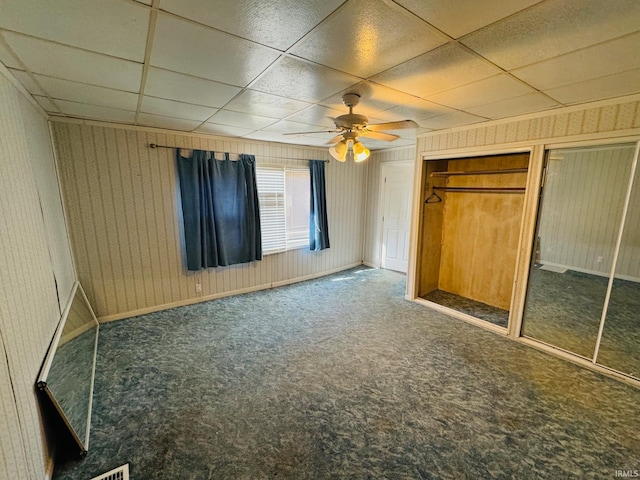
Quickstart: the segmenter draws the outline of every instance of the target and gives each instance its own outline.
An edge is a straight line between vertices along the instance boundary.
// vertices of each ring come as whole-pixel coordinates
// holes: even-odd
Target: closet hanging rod
[[[488,193],[520,193],[525,192],[526,189],[523,187],[437,187],[437,186],[432,189],[437,190],[448,192],[465,192]]]
[[[504,174],[524,173],[528,172],[528,168],[509,168],[511,169],[491,170],[451,171],[433,172],[429,175],[432,177],[458,176],[465,175],[481,175]]]
[[[295,158],[278,156],[270,155],[258,155],[261,157],[268,159],[272,158],[275,159],[287,160],[296,161],[309,161],[309,159],[299,159]],[[175,149],[193,150],[192,148],[184,147],[180,147],[160,145],[151,142],[148,146],[152,149],[160,148]],[[327,163],[331,162],[328,160],[319,160]],[[259,156],[254,154],[252,155]]]

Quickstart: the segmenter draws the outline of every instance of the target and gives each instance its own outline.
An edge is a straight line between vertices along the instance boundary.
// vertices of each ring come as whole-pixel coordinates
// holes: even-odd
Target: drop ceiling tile
[[[640,42],[640,32],[570,53],[510,72],[539,90],[545,90],[634,69],[640,68],[640,55],[638,54]]]
[[[74,82],[36,74],[35,78],[51,97],[55,99],[61,99],[75,102],[108,107],[124,110],[135,111],[137,107],[138,95],[134,93],[117,90]]]
[[[167,15],[162,13],[158,19],[150,63],[152,65],[195,76],[244,87],[278,58],[280,53],[228,34]]]
[[[19,70],[9,69],[9,70],[25,89],[30,93],[34,95],[47,95],[44,91],[36,82],[33,77],[26,72]]]
[[[145,95],[143,98],[140,111],[146,113],[163,116],[192,120],[205,121],[218,111],[215,108],[207,107],[158,98]]]
[[[317,64],[290,57],[284,57],[271,67],[264,76],[250,86],[253,89],[313,103],[317,102],[326,97],[358,83],[360,79]]]
[[[124,123],[132,123],[135,116],[135,112],[115,109],[101,106],[90,105],[62,100],[56,100],[56,103],[59,107],[61,112],[74,117],[81,117],[95,120]]]
[[[145,94],[156,97],[174,100],[206,106],[219,108],[225,104],[242,90],[240,88],[212,81],[180,74],[156,68],[151,67],[148,72],[147,80],[145,88]]]
[[[435,117],[425,120],[421,126],[435,130],[450,128],[477,123],[488,120],[488,119],[465,112],[457,111],[455,112]]]
[[[321,105],[315,105],[288,117],[288,120],[311,125],[319,125],[331,128],[334,128],[334,119],[338,116],[345,114],[346,110],[341,110],[329,108]]]
[[[448,0],[431,0],[427,2],[423,0],[395,0],[400,4],[420,17],[451,36],[457,38],[515,13],[541,1],[539,0],[502,0],[498,2],[494,0],[458,0],[454,1]]]
[[[306,145],[320,147],[325,147],[328,149],[329,145],[327,145],[327,140],[331,138],[331,136],[327,136],[326,138],[320,138],[308,135],[304,135],[299,138],[298,141],[302,142]],[[317,154],[315,158],[318,158]]]
[[[225,110],[219,110],[210,120],[211,123],[253,130],[261,129],[277,121],[277,118],[272,118]]]
[[[2,41],[1,36],[1,31],[0,34],[0,61],[8,68],[22,69],[23,68],[6,47]]]
[[[528,65],[633,32],[638,30],[640,15],[640,3],[636,0],[617,0],[613,2],[598,0],[546,0],[526,10],[471,34],[463,38],[462,42],[503,68],[509,70]]]
[[[282,120],[262,129],[264,131],[282,133],[312,132],[322,131],[325,130],[325,127],[300,123],[287,120]]]
[[[226,109],[249,114],[277,118],[282,118],[293,114],[309,106],[308,103],[282,97],[249,89],[247,89],[229,103],[226,107]]]
[[[45,96],[33,95],[33,97],[42,108],[47,112],[51,113],[55,113],[59,112],[59,110],[48,97]]]
[[[140,113],[138,116],[138,124],[148,126],[160,128],[184,131],[192,131],[199,127],[202,122],[171,117],[154,115],[146,113]]]
[[[428,97],[428,100],[443,105],[459,109],[463,109],[497,102],[506,99],[523,95],[535,92],[531,88],[505,74],[495,76]]]
[[[446,38],[434,30],[424,22],[400,7],[381,0],[349,0],[337,13],[321,24],[290,50],[293,54],[337,69],[364,78],[368,77],[430,50],[446,42]]]
[[[260,130],[261,131],[256,131],[246,135],[243,135],[243,138],[247,138],[257,140],[272,142],[303,144],[304,146],[306,140],[301,137],[286,137],[279,133],[275,132],[268,132]]]
[[[240,2],[234,2],[227,0],[162,0],[162,9],[258,43],[282,50],[286,50],[334,10],[342,4],[344,0],[244,0]]]
[[[44,2],[40,0],[1,0],[0,28],[11,30],[77,47],[140,62],[144,60],[147,32],[149,24],[150,9],[138,4],[116,0],[87,1],[83,0],[60,0]]]
[[[465,109],[467,112],[493,119],[509,117],[548,109],[561,106],[559,104],[542,94],[536,92],[521,96],[485,105]]]
[[[618,96],[640,93],[640,69],[633,70],[569,85],[553,89],[546,90],[544,93],[564,104],[570,104],[587,102],[610,98]]]
[[[500,70],[480,57],[455,44],[449,44],[408,61],[373,77],[372,81],[418,96],[424,97],[498,74]]]
[[[311,133],[307,135],[302,135],[293,137],[299,142],[306,142],[307,145],[313,145],[321,147],[329,147],[329,144],[327,144],[327,140],[330,140],[337,135],[334,133]]]
[[[34,73],[122,90],[137,92],[139,88],[142,72],[142,65],[137,63],[86,51],[41,40],[19,34],[5,32],[3,37],[29,69]]]
[[[206,123],[199,127],[196,132],[206,133],[218,135],[236,137],[240,137],[248,134],[256,130],[255,129],[251,129],[232,126],[215,124],[216,123]]]
[[[413,101],[397,106],[385,111],[386,114],[393,115],[395,121],[407,119],[413,120],[420,124],[421,120],[453,112],[453,109],[424,100],[418,99]]]

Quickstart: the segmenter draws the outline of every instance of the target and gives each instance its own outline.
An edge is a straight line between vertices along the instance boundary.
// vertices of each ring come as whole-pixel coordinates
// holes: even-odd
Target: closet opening
[[[530,153],[523,152],[508,154],[424,161],[423,200],[419,239],[417,283],[417,296],[433,304],[485,322],[507,333],[511,308]]]

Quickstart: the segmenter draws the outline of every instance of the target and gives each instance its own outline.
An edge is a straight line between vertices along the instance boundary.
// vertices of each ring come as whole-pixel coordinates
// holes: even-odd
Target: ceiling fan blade
[[[359,136],[367,137],[379,140],[388,141],[393,141],[401,137],[397,135],[380,132],[376,132],[367,130],[363,130],[358,132]]]
[[[320,131],[312,131],[300,132],[284,133],[281,135],[302,135],[306,134],[325,133],[335,133],[340,130],[324,130]]]
[[[388,122],[384,123],[368,125],[367,128],[372,131],[393,130],[413,128],[417,128],[418,124],[411,120],[404,120],[402,121]]]
[[[340,134],[327,141],[326,144],[334,144],[339,141],[343,139],[343,138],[342,134]]]

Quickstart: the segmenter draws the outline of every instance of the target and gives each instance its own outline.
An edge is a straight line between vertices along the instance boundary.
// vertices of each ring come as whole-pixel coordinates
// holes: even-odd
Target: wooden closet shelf
[[[508,169],[485,170],[457,171],[452,171],[432,172],[429,176],[434,177],[459,176],[464,175],[468,176],[473,175],[482,175],[505,174],[524,173],[528,172],[528,168],[512,168]]]
[[[432,188],[433,191],[440,190],[438,191],[453,192],[467,192],[471,193],[475,192],[486,193],[521,193],[525,192],[526,188],[522,187],[436,187],[438,186]]]

